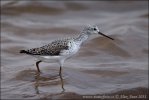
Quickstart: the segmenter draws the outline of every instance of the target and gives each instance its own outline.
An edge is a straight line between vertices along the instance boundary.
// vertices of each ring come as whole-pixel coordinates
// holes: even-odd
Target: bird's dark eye
[[[96,31],[96,28],[92,29],[95,31]]]

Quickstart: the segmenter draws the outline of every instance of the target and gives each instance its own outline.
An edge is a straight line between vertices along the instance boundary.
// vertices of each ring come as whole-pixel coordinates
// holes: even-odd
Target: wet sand
[[[17,1],[14,0],[10,1],[2,1],[1,4],[1,99],[44,99],[42,100],[51,99],[93,99],[116,100],[122,100],[126,99],[135,100],[147,100],[148,86],[148,14],[148,5],[147,1],[85,1],[87,2],[79,1],[68,2],[64,1],[25,1]],[[35,64],[36,60],[29,56],[20,54],[18,50],[42,46],[50,42],[55,39],[63,38],[67,36],[70,37],[78,35],[84,26],[89,24],[94,25],[94,24],[98,26],[101,32],[115,39],[114,41],[109,40],[104,37],[100,36],[83,44],[79,52],[72,58],[65,62],[62,74],[64,84],[62,86],[62,81],[58,73],[59,69],[59,65],[54,63],[40,63],[41,74],[37,73]]]

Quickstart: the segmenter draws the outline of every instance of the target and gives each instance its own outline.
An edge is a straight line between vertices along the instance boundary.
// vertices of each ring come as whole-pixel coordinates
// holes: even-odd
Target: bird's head
[[[85,27],[83,31],[89,35],[99,34],[112,40],[114,40],[114,39],[106,35],[99,31],[99,28],[96,26],[89,26]]]

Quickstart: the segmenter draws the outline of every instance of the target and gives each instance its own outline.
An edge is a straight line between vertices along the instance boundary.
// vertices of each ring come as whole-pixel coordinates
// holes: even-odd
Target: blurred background
[[[118,94],[122,93],[128,95],[137,95],[141,94],[147,97],[148,81],[148,15],[148,1],[142,0],[130,1],[126,0],[122,1],[107,0],[103,1],[69,1],[27,0],[11,0],[7,1],[1,0],[1,99],[38,99],[49,98],[53,99],[68,98],[82,98],[82,95],[97,95],[108,94],[112,95],[114,93]],[[61,38],[70,37],[79,34],[85,26],[90,24],[98,26],[101,32],[114,38],[116,40],[112,41],[100,36],[82,45],[81,49],[76,56],[65,62],[63,70],[64,84],[65,92],[62,93],[60,78],[56,78],[51,80],[50,77],[58,73],[59,69],[59,65],[54,63],[41,63],[40,68],[45,75],[41,77],[35,77],[36,72],[35,59],[26,55],[19,54],[19,50],[37,47],[47,44],[53,40]]]

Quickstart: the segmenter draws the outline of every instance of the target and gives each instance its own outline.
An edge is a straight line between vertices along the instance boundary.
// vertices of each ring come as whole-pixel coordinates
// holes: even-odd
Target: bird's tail
[[[28,52],[24,50],[20,50],[20,53],[28,53]]]

